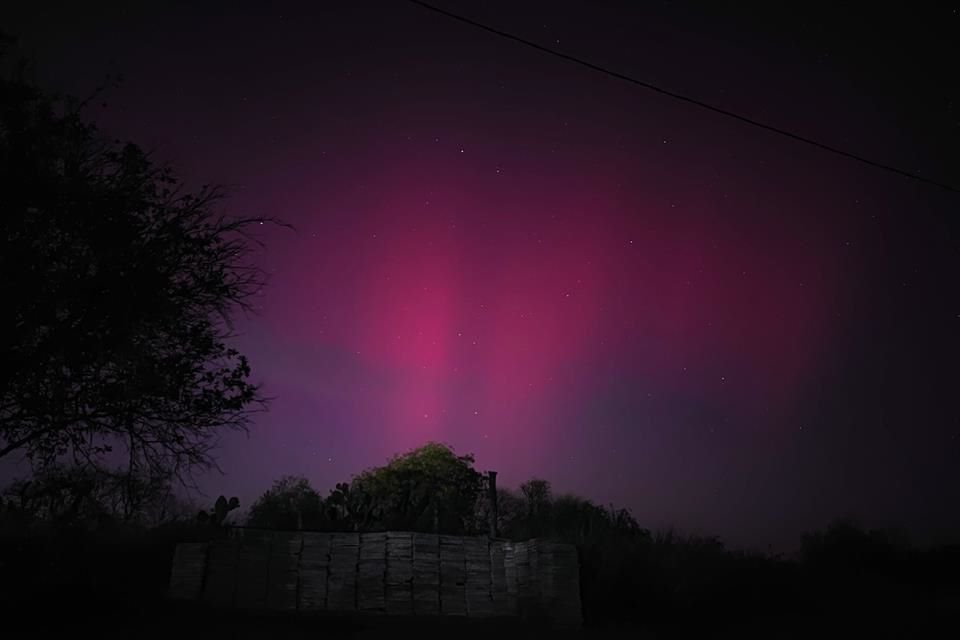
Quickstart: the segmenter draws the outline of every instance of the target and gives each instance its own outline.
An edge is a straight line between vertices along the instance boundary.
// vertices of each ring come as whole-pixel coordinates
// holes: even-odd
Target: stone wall
[[[573,546],[534,540],[518,543],[479,537],[459,537],[405,532],[361,533],[283,532],[236,528],[228,539],[205,543],[178,544],[171,573],[170,597],[200,601],[213,606],[249,609],[401,615],[544,618],[565,627],[580,624],[579,570],[576,550]]]
[[[579,565],[576,546],[533,539],[519,543],[507,543],[507,559],[505,563],[508,589],[515,589],[517,610],[527,617],[543,617],[563,626],[579,626],[581,619]]]

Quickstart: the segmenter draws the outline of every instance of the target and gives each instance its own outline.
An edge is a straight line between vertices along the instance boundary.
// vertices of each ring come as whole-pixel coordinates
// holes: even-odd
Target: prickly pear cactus
[[[209,511],[199,511],[197,518],[198,522],[202,524],[210,523],[214,526],[222,526],[228,514],[239,507],[239,501],[237,497],[232,497],[228,500],[222,495],[217,498],[213,508]]]

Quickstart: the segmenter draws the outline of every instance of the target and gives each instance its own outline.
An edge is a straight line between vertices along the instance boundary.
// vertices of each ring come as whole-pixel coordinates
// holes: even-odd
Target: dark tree
[[[29,479],[16,480],[3,490],[9,507],[25,520],[65,525],[93,527],[106,524],[157,525],[175,519],[180,515],[181,505],[168,482],[163,478],[127,473],[113,473],[88,466],[51,466],[39,470]]]
[[[312,529],[320,528],[323,523],[323,502],[319,493],[312,487],[307,479],[299,476],[285,476],[274,483],[273,487],[265,493],[251,506],[247,521],[248,526],[287,530]]]
[[[438,532],[456,534],[473,533],[482,526],[483,518],[478,516],[478,503],[483,497],[483,476],[473,468],[474,458],[470,455],[459,456],[445,444],[429,443],[419,448],[395,457],[384,466],[363,472],[352,481],[349,488],[349,511],[356,520],[356,527],[362,529],[391,529]]]
[[[242,429],[264,401],[244,355],[229,346],[231,312],[247,308],[262,283],[261,272],[249,264],[251,245],[247,231],[263,219],[229,217],[220,213],[221,191],[206,186],[190,194],[168,169],[156,165],[138,146],[106,140],[81,114],[83,104],[46,94],[15,71],[0,76],[0,297],[5,311],[0,315],[0,457],[25,454],[36,468],[67,460],[98,467],[117,466],[135,474],[184,478],[191,468],[213,466],[212,450],[224,429]]]

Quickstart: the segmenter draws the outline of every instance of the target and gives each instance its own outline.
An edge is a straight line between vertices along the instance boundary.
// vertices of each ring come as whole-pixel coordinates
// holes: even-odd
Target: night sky
[[[599,502],[629,507],[642,525],[718,534],[734,545],[787,547],[836,516],[855,516],[868,526],[904,525],[921,541],[960,537],[960,373],[960,290],[958,279],[960,195],[840,158],[560,60],[403,2],[285,3],[145,3],[138,9],[87,2],[65,9],[43,2],[0,17],[34,60],[42,85],[86,96],[111,73],[124,78],[90,113],[110,135],[136,140],[192,184],[228,184],[230,213],[280,217],[296,230],[263,226],[257,260],[271,275],[254,316],[240,319],[238,341],[274,403],[247,435],[227,436],[220,461],[225,474],[202,477],[203,489],[251,500],[282,474],[303,473],[322,491],[399,451],[436,439],[476,455],[478,469],[495,469],[508,487],[534,475]],[[907,15],[826,11],[808,3],[771,10],[705,8],[696,3],[558,2],[436,2],[442,7],[666,88],[928,177],[960,186],[960,12],[948,7]]]

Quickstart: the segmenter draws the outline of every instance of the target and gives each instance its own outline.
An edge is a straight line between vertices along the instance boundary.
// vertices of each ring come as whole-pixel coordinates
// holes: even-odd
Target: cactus
[[[218,527],[223,525],[229,512],[239,508],[239,501],[237,497],[232,497],[228,500],[222,495],[217,498],[213,508],[209,511],[200,511],[197,516],[197,521],[201,524],[209,523]]]

